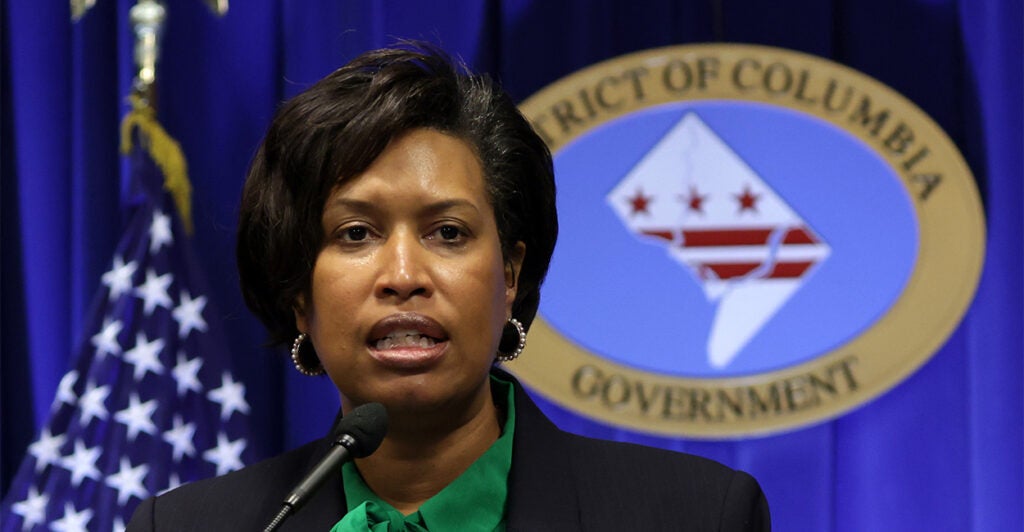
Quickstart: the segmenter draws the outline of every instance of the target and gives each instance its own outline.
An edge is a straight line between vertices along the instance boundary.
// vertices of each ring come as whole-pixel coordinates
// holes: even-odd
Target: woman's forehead
[[[490,205],[481,164],[470,144],[459,138],[430,129],[415,129],[395,138],[362,173],[342,181],[336,185],[325,202],[325,209],[335,206],[370,207],[379,202],[395,203],[415,200],[420,203],[428,203],[438,209],[471,206],[478,210]]]

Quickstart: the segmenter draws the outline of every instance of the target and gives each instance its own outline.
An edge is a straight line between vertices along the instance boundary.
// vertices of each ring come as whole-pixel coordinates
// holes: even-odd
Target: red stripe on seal
[[[815,244],[819,242],[806,228],[801,227],[799,228],[791,229],[786,234],[783,240],[783,244],[792,244],[796,245],[803,244]]]
[[[773,229],[732,229],[728,230],[683,230],[683,247],[709,247],[762,245],[766,244]]]
[[[701,269],[705,271],[702,277],[707,278],[707,270],[712,271],[717,279],[724,280],[740,277],[747,275],[760,266],[761,262],[744,262],[740,263],[701,263]],[[815,261],[801,261],[799,262],[782,262],[776,263],[768,274],[758,278],[782,279],[802,277]]]
[[[711,270],[719,280],[729,279],[743,276],[749,273],[762,264],[758,262],[751,262],[747,263],[706,263],[702,266]]]
[[[641,230],[641,233],[648,236],[652,236],[664,239],[671,242],[673,239],[673,232],[670,230]]]
[[[784,262],[776,263],[771,272],[766,278],[797,278],[802,277],[807,270],[814,264],[814,261],[804,261],[802,262]]]

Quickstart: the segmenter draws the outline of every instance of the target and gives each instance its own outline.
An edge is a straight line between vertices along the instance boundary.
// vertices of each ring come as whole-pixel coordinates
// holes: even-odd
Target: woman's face
[[[520,242],[508,267],[502,256],[494,213],[487,196],[481,165],[467,142],[433,130],[417,129],[395,138],[366,171],[336,186],[325,203],[322,220],[325,242],[313,268],[310,301],[300,300],[295,309],[299,330],[309,334],[324,367],[341,393],[346,408],[371,401],[380,401],[391,411],[415,413],[456,408],[489,399],[488,373],[516,293],[516,279],[525,249]]]

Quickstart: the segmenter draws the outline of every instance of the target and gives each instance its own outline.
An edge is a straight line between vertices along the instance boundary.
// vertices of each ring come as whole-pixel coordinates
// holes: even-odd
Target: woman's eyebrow
[[[340,197],[329,200],[323,210],[327,211],[341,208],[361,213],[375,211],[379,209],[379,205],[375,202],[343,197]]]
[[[479,213],[479,208],[472,202],[468,200],[459,198],[455,198],[434,202],[427,205],[422,209],[423,213],[429,215],[438,214],[452,210],[463,209],[470,209],[475,213]]]
[[[384,208],[381,202],[343,197],[339,197],[328,201],[324,209],[325,213],[338,210],[360,214],[373,214],[381,212]],[[461,198],[453,198],[428,203],[418,210],[419,214],[423,216],[432,216],[455,210],[469,210],[478,215],[480,210],[476,204],[469,200]]]

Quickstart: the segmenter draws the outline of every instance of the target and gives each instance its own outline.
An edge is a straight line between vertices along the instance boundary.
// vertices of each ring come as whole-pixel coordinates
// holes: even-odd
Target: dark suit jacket
[[[586,438],[561,431],[546,418],[516,383],[515,388],[516,424],[508,493],[506,526],[508,531],[745,531],[770,530],[767,501],[753,477],[700,457],[634,445]],[[330,438],[326,438],[221,477],[191,483],[140,504],[127,528],[128,532],[184,530],[192,531],[263,530],[279,510],[285,497],[330,447]],[[340,473],[333,476],[299,511],[287,519],[279,531],[327,531],[345,514],[346,506]]]

